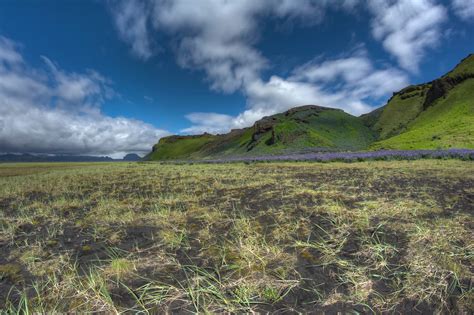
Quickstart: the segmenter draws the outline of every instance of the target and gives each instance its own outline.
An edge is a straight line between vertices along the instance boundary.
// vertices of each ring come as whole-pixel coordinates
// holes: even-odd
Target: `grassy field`
[[[440,312],[457,314],[474,312],[474,208],[474,162],[450,160],[341,163],[268,163],[204,165],[180,165],[149,163],[81,164],[0,164],[0,310],[7,312],[130,312],[161,313],[166,311],[183,313],[210,312],[285,312],[344,311],[359,313],[391,313]]]

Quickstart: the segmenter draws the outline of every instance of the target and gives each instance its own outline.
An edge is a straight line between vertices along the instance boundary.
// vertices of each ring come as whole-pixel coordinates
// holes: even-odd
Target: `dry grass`
[[[433,312],[474,313],[474,290],[473,286],[474,244],[473,240],[474,166],[472,162],[433,160],[416,161],[344,163],[276,163],[201,165],[180,165],[149,163],[83,164],[0,164],[0,310],[7,312],[146,312],[273,312],[348,311],[363,313],[377,312]]]

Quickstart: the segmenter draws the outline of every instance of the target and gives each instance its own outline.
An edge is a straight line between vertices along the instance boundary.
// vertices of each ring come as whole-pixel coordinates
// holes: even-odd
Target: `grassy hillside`
[[[151,160],[156,160],[175,159],[186,158],[191,156],[205,145],[213,141],[217,137],[209,134],[203,134],[205,135],[193,136],[177,136],[165,137],[160,139],[159,143],[154,146],[152,152],[144,159]]]
[[[290,148],[298,149],[307,148],[326,148],[331,149],[354,150],[361,149],[367,146],[374,139],[374,134],[367,128],[363,124],[359,119],[340,110],[324,110],[315,114],[313,108],[308,110],[296,111],[290,115],[284,114],[277,115],[278,122],[271,132],[267,132],[255,146],[256,151],[274,150],[278,148],[282,150]]]
[[[304,151],[345,151],[391,149],[429,149],[474,148],[474,55],[469,55],[452,70],[440,78],[424,84],[409,86],[394,94],[386,105],[370,113],[357,117],[348,114],[341,110],[310,105],[293,108],[286,112],[261,119],[251,127],[237,130],[221,135],[173,136],[161,139],[146,158],[150,160],[183,159],[199,159],[232,156],[249,156],[294,153]]]
[[[147,159],[153,160],[177,159],[190,158],[188,159],[222,156],[277,154],[311,149],[316,150],[360,150],[366,148],[375,138],[375,133],[368,128],[360,119],[341,110],[327,108],[316,106],[304,106],[295,108],[283,113],[264,118],[256,122],[253,127],[233,131],[227,134],[214,136],[206,134],[199,136],[186,136],[180,137],[174,136],[161,139]]]
[[[474,54],[470,54],[465,58],[451,71],[447,73],[444,77],[453,77],[457,75],[465,74],[466,73],[470,73],[474,72]]]
[[[408,124],[416,118],[423,110],[423,104],[427,90],[429,89],[429,85],[420,85],[418,86],[411,86],[401,91],[397,94],[393,96],[389,102],[380,113],[378,119],[374,122],[373,127],[374,131],[376,131],[380,139],[385,139],[399,134],[405,131]]]
[[[395,94],[383,108],[363,116],[362,118],[379,136],[379,141],[369,146],[370,149],[417,149],[460,148],[474,148],[474,55],[470,55],[464,59],[451,71],[437,80],[424,84],[408,87]]]
[[[415,120],[408,124],[406,132],[396,136],[374,143],[370,148],[375,149],[421,149],[454,148],[474,148],[474,80],[470,79],[462,83],[448,93],[446,98],[441,98],[432,106],[425,111],[421,112],[419,116]]]

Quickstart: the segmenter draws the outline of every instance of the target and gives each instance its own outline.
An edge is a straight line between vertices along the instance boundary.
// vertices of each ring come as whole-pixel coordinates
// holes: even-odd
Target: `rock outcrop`
[[[465,73],[454,76],[449,76],[445,77],[432,81],[431,86],[426,95],[425,101],[424,101],[423,106],[424,110],[430,106],[438,99],[445,96],[447,93],[457,85],[465,81],[465,80],[474,78],[474,73]]]
[[[257,141],[261,136],[262,135],[269,131],[272,131],[274,126],[278,121],[277,117],[272,116],[268,116],[270,117],[265,117],[255,123],[253,127],[254,131],[252,137],[252,141]]]

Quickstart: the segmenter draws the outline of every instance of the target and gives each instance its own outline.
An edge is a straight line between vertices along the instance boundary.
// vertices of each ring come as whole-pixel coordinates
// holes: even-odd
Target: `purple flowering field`
[[[349,162],[371,160],[405,160],[428,159],[451,159],[474,160],[474,150],[470,149],[450,149],[446,150],[384,150],[376,151],[354,152],[319,152],[292,154],[278,155],[254,156],[250,157],[246,156],[204,160],[209,163],[244,162],[273,161],[314,161],[321,162],[340,161]]]

